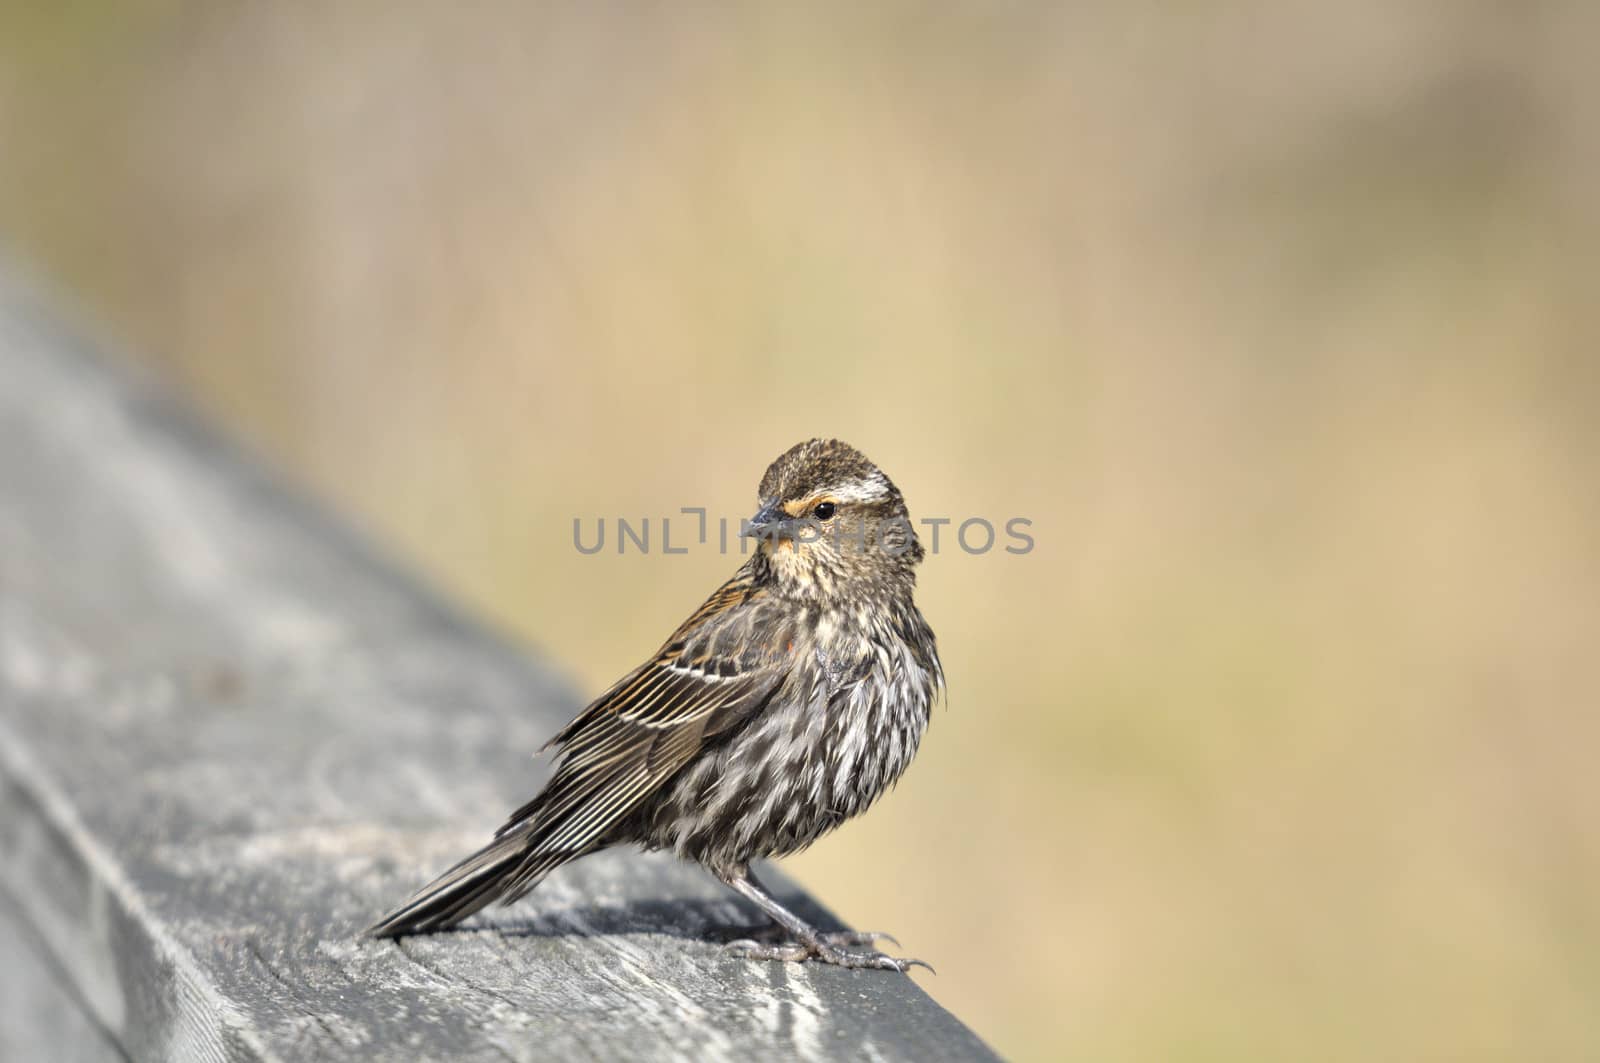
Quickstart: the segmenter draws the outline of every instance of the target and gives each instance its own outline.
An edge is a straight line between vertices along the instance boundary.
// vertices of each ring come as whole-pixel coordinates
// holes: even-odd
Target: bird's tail
[[[454,866],[364,932],[370,937],[391,937],[447,929],[497,900],[514,900],[532,890],[547,873],[571,857],[561,854],[541,854],[533,850],[525,833],[503,835]]]

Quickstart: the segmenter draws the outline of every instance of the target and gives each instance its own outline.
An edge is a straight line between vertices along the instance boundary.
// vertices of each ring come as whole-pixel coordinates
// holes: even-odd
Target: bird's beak
[[[781,504],[781,498],[765,500],[755,515],[744,523],[741,535],[746,537],[761,538],[782,538],[787,536],[792,523]]]

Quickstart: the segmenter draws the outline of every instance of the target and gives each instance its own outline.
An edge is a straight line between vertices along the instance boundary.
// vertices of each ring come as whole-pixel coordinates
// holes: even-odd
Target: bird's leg
[[[786,941],[789,933],[784,927],[776,923],[769,922],[755,927],[729,927],[722,935],[728,942],[729,947],[738,946],[742,947],[751,942],[769,943]],[[845,947],[872,946],[881,941],[886,941],[898,947],[900,943],[895,937],[887,932],[846,930],[842,931],[817,931],[817,937],[827,944]]]
[[[817,938],[826,944],[845,947],[870,946],[881,940],[889,941],[898,947],[900,943],[894,936],[885,932],[848,930],[838,931],[818,931],[801,921],[792,913],[788,913],[791,919],[810,930]],[[753,871],[747,868],[743,875],[753,887],[775,905],[779,906],[772,893]],[[775,937],[781,937],[785,931],[790,929],[788,924],[775,924],[765,932]]]
[[[924,961],[893,957],[871,949],[856,951],[855,946],[870,946],[879,939],[894,940],[887,935],[873,932],[820,933],[778,902],[755,878],[747,867],[728,872],[719,872],[718,876],[725,884],[756,905],[773,920],[792,940],[777,945],[766,945],[747,939],[729,943],[726,948],[748,958],[800,962],[810,959],[850,968],[879,968],[904,972],[914,965],[934,969]]]

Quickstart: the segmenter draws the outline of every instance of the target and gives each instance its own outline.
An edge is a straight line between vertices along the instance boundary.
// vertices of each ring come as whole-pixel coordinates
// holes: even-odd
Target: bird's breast
[[[930,637],[914,637],[926,628],[914,611],[910,628],[902,615],[873,624],[849,613],[812,611],[786,631],[788,672],[764,708],[694,760],[659,792],[637,822],[635,840],[717,868],[798,851],[845,820],[863,811],[895,782],[909,765],[928,723],[931,702],[941,681]]]

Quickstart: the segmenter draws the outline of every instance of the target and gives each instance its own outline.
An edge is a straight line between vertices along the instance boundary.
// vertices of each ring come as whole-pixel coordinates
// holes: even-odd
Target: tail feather
[[[560,854],[542,854],[532,851],[525,835],[502,836],[451,868],[364,932],[369,937],[391,937],[447,929],[498,900],[513,900],[527,893],[551,870],[568,859]]]

